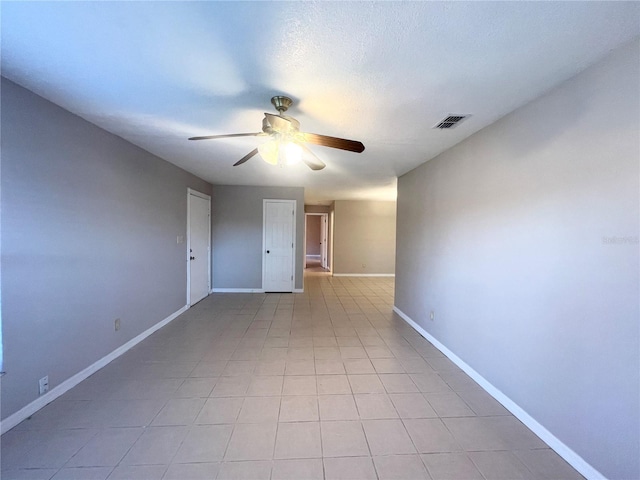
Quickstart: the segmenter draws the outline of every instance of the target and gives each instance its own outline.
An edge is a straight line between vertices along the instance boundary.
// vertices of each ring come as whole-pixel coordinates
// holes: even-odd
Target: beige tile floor
[[[323,479],[572,479],[583,478],[445,357],[392,312],[394,279],[336,277],[307,273],[304,294],[214,294],[18,426],[1,437],[1,479]]]

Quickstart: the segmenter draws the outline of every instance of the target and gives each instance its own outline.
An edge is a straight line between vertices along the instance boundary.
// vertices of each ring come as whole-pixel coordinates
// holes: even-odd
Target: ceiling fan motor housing
[[[291,98],[284,96],[275,96],[271,98],[271,102],[274,106],[278,112],[282,113],[286,111],[291,106],[293,102]]]

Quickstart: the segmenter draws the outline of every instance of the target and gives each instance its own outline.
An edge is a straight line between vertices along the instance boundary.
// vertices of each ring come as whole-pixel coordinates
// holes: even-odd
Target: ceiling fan
[[[288,96],[274,96],[271,101],[278,112],[277,116],[266,112],[262,122],[262,132],[252,133],[242,133],[191,137],[189,140],[203,140],[235,137],[258,136],[270,136],[270,140],[254,149],[234,164],[234,166],[242,165],[258,153],[265,162],[275,165],[281,165],[293,163],[300,160],[313,170],[322,170],[326,165],[307,148],[306,143],[360,153],[366,149],[361,142],[311,133],[299,132],[300,123],[292,117],[284,114],[293,102]]]

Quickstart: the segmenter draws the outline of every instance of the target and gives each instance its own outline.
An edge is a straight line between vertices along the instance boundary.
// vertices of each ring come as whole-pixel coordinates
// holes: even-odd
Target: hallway
[[[41,479],[398,479],[572,479],[583,478],[413,329],[393,313],[394,278],[331,277],[328,273],[306,273],[304,294],[212,294],[145,341],[1,437],[2,480],[22,478]]]

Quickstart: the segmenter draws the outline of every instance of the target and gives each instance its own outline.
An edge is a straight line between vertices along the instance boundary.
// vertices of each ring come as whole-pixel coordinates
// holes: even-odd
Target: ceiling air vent
[[[450,115],[445,118],[439,122],[432,128],[437,129],[450,129],[454,127],[463,121],[471,115],[467,114],[465,115]]]

